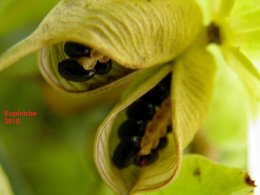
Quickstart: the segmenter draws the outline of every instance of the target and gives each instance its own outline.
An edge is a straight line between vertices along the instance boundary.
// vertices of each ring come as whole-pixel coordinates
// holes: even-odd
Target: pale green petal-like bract
[[[125,67],[135,69],[144,68],[164,63],[173,59],[185,49],[189,46],[200,30],[202,26],[202,21],[200,9],[194,1],[190,0],[183,1],[179,0],[113,0],[63,0],[50,12],[36,30],[28,37],[10,49],[0,57],[0,70],[6,68],[24,56],[41,48],[61,42],[70,41],[78,42],[95,49],[108,56],[119,64]]]

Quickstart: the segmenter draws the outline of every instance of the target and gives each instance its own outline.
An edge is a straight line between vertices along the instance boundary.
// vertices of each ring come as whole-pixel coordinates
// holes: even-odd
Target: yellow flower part
[[[213,43],[216,43],[224,56],[227,62],[238,74],[257,99],[260,97],[260,75],[259,71],[260,69],[259,65],[260,61],[259,55],[260,43],[260,6],[258,0],[252,0],[248,1],[236,0],[229,1],[221,0],[214,1],[204,0],[196,0],[201,6],[204,13],[204,23],[209,26],[209,31],[212,35]]]

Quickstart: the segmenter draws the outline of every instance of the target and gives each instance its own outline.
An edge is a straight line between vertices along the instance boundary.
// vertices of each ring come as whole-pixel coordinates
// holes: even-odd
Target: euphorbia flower
[[[251,91],[258,99],[260,96],[260,84],[259,82],[260,78],[259,71],[254,63],[254,61],[259,63],[259,54],[258,52],[260,43],[259,34],[260,36],[259,25],[259,3],[257,0],[245,1],[236,0],[228,1],[221,0],[215,1],[207,1],[197,0],[200,4],[204,13],[204,23],[209,26],[208,30],[212,33],[211,39],[218,47],[213,48],[214,52],[221,52],[228,64],[232,67],[251,90]]]
[[[206,15],[202,15],[201,8],[192,0],[150,0],[120,0],[116,1],[112,0],[63,0],[50,12],[34,33],[1,56],[0,61],[0,70],[4,69],[17,60],[34,51],[39,50],[39,64],[42,74],[51,85],[68,92],[89,95],[94,94],[98,95],[103,91],[124,83],[132,81],[129,87],[123,92],[121,101],[114,108],[102,123],[98,129],[94,147],[94,159],[100,174],[105,182],[116,192],[122,194],[134,193],[158,189],[169,183],[178,176],[182,159],[183,150],[192,140],[194,135],[201,125],[207,113],[211,98],[216,67],[213,56],[208,51],[208,46],[212,44],[218,45],[227,61],[236,68],[248,86],[252,87],[259,98],[259,73],[251,62],[240,50],[240,46],[246,45],[249,41],[236,36],[238,29],[248,25],[234,15],[230,14],[233,7],[238,1],[227,2],[223,0],[205,9],[205,13],[213,7],[213,14],[203,24],[203,18],[207,19]],[[147,140],[155,143],[166,134],[162,131],[170,124],[173,128],[172,134],[167,135],[169,142],[165,149],[159,152],[159,157],[154,163],[144,166],[140,159],[157,147],[158,143],[151,146],[145,146],[143,139],[146,136],[140,136],[141,142],[135,156],[140,166],[131,165],[122,169],[114,164],[113,155],[119,142],[117,132],[120,125],[126,118],[126,110],[137,100],[149,92],[168,75],[170,75],[170,90],[166,107],[162,103],[155,109],[163,117],[167,117],[167,121],[151,119],[144,131],[150,126],[162,123],[161,134],[154,130],[156,136]],[[108,74],[91,75],[78,79],[67,74],[67,67],[72,61],[66,61],[70,56],[73,60],[73,68],[78,67],[76,72],[94,70],[97,61],[113,59],[112,68]],[[79,43],[94,52],[85,57],[74,57],[64,51],[64,45],[69,42]],[[57,66],[61,64],[61,70]],[[142,152],[146,148],[148,152]],[[68,72],[73,74],[74,70]],[[259,43],[259,38],[255,43]]]

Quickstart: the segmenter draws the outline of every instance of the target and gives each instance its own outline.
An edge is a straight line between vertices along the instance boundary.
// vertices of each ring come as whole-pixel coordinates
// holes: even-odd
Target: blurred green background
[[[66,195],[76,194],[80,195],[89,194],[112,194],[110,190],[101,180],[97,172],[92,159],[92,148],[94,136],[98,125],[108,112],[112,105],[109,101],[100,107],[98,103],[88,102],[86,98],[73,98],[52,90],[46,83],[40,75],[35,53],[22,60],[0,74],[0,161],[10,180],[15,194],[22,195],[28,195],[32,194],[43,195],[57,195],[61,194]],[[1,0],[0,5],[0,53],[32,32],[48,12],[59,0],[52,0],[38,1],[30,0]],[[14,111],[33,111],[37,112],[37,117],[20,117],[21,121],[20,124],[13,124],[7,125],[3,124],[5,110]]]
[[[93,100],[87,97],[71,97],[55,91],[44,81],[39,72],[36,55],[32,54],[17,63],[10,68],[0,73],[0,161],[9,178],[15,194],[20,195],[68,195],[75,194],[79,195],[92,194],[100,195],[113,194],[109,188],[104,184],[98,174],[92,159],[92,146],[96,130],[99,124],[109,111],[115,102],[106,101],[102,100],[103,104],[99,104],[101,100]],[[247,138],[248,116],[247,112],[249,107],[245,90],[238,78],[225,64],[222,59],[217,57],[219,68],[217,75],[213,100],[208,117],[201,131],[187,150],[189,152],[199,153],[228,166],[247,168]],[[32,0],[1,0],[0,5],[0,53],[28,35],[33,31],[48,12],[59,0],[36,1]],[[15,111],[37,111],[37,117],[21,117],[21,124],[4,125],[4,110]]]

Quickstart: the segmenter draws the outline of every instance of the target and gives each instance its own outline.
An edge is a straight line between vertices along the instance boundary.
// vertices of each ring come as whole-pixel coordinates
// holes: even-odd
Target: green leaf
[[[134,0],[130,1],[126,0],[114,1],[92,0],[88,1],[84,0],[63,0],[48,14],[35,32],[8,51],[0,58],[0,70],[6,68],[16,61],[32,52],[36,51],[45,46],[61,42],[70,41],[78,42],[88,46],[94,48],[123,66],[131,68],[142,68],[164,63],[171,60],[182,52],[186,48],[187,48],[202,28],[202,22],[200,8],[191,0],[181,1],[183,0],[147,1]]]
[[[238,49],[233,47],[223,47],[222,49],[223,53],[225,56],[228,63],[237,73],[241,78],[246,85],[250,90],[250,91],[256,99],[260,99],[260,73],[256,68],[254,64]]]
[[[164,190],[159,193],[148,193],[152,195],[166,194],[185,195],[189,194],[196,195],[218,195],[222,194],[224,195],[239,194],[244,195],[253,193],[253,189],[255,186],[254,181],[251,180],[248,174],[244,171],[240,169],[230,168],[226,167],[211,161],[201,156],[197,155],[188,155],[183,158],[183,162],[181,171],[179,176],[173,184]]]
[[[4,171],[1,166],[0,164],[0,194],[3,195],[13,195],[13,193],[9,182],[7,177],[4,172]]]

